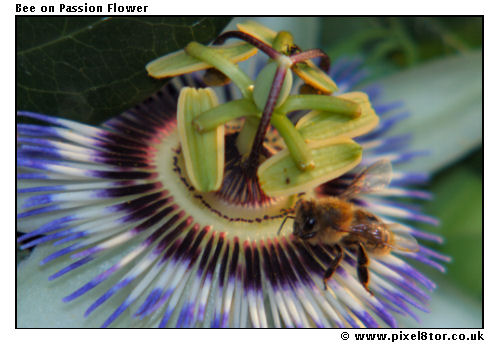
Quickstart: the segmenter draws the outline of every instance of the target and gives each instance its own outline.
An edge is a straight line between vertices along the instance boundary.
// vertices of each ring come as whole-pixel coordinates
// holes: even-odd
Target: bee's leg
[[[368,266],[369,260],[368,256],[364,247],[360,242],[358,245],[358,249],[357,253],[358,257],[357,262],[357,270],[358,278],[360,282],[367,291],[372,295],[374,295],[373,294],[368,287],[369,279],[369,275]]]
[[[340,263],[343,258],[343,249],[337,243],[333,248],[335,252],[335,257],[334,259],[326,270],[324,274],[323,280],[324,284],[324,289],[327,290],[327,281],[332,277]]]

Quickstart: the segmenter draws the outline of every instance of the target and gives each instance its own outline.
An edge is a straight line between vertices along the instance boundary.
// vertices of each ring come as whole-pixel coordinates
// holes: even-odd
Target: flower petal
[[[403,170],[419,172],[433,172],[455,161],[482,143],[482,52],[472,52],[463,55],[450,57],[431,62],[394,75],[377,82],[384,90],[381,102],[388,102],[404,99],[405,106],[413,115],[399,125],[391,134],[413,133],[412,150],[432,152],[432,154],[399,166]]]
[[[27,327],[48,328],[78,328],[87,327],[94,328],[99,327],[109,314],[114,310],[115,306],[107,304],[101,306],[102,313],[96,313],[87,319],[83,315],[89,303],[65,303],[61,302],[62,297],[75,290],[81,286],[82,282],[89,281],[98,274],[103,267],[111,266],[114,261],[115,257],[108,260],[99,262],[99,265],[85,265],[84,268],[53,281],[48,282],[47,277],[59,267],[64,267],[68,262],[55,262],[56,267],[42,267],[38,263],[54,251],[54,247],[50,245],[36,247],[28,259],[21,262],[18,267],[17,276],[17,326],[21,328]],[[93,299],[99,297],[99,291],[92,291],[88,293]],[[127,320],[129,318],[121,318],[115,325],[125,327],[128,323],[120,323],[123,319]]]

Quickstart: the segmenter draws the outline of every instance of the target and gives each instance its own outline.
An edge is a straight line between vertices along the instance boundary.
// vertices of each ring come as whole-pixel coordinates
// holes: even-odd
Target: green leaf
[[[17,109],[34,111],[89,123],[96,124],[137,104],[158,90],[165,82],[148,77],[145,66],[148,62],[158,57],[183,48],[190,41],[208,43],[224,28],[230,17],[209,18],[205,17],[120,17],[107,18],[94,17],[21,17],[16,20],[17,44],[16,49]]]
[[[479,301],[482,293],[482,265],[483,249],[482,245],[483,237],[483,224],[482,220],[483,210],[483,193],[482,172],[474,172],[470,159],[454,165],[438,174],[431,187],[434,197],[433,202],[426,207],[425,211],[439,218],[442,225],[437,229],[426,226],[426,230],[442,234],[446,242],[440,246],[436,246],[437,250],[444,253],[452,258],[452,263],[447,265],[447,277],[462,289],[467,291]],[[482,152],[478,151],[475,155],[482,161]]]

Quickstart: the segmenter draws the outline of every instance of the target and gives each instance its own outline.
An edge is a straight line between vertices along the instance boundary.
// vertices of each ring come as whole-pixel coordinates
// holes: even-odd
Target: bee
[[[378,217],[352,201],[358,194],[375,192],[385,188],[390,182],[392,175],[392,168],[389,160],[380,160],[371,165],[355,176],[345,191],[335,197],[324,197],[314,200],[299,200],[294,207],[295,216],[286,216],[278,231],[279,234],[287,218],[294,218],[293,235],[306,243],[306,248],[311,251],[310,245],[324,244],[333,246],[334,258],[325,271],[323,279],[325,291],[327,287],[327,282],[333,275],[344,257],[344,248],[356,253],[357,257],[357,271],[358,279],[365,289],[372,294],[368,287],[369,281],[369,254],[380,255],[387,255],[393,251],[414,252],[420,250],[416,241],[410,234],[398,230],[398,224],[387,224]]]

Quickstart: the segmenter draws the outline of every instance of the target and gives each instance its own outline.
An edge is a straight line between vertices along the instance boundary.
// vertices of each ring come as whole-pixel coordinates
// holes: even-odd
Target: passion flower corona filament
[[[146,66],[149,74],[155,77],[179,76],[169,81],[163,90],[145,102],[96,127],[27,111],[19,111],[17,116],[37,120],[45,125],[18,123],[18,230],[24,232],[18,239],[22,249],[52,245],[56,248],[40,262],[50,269],[51,261],[63,261],[65,266],[49,275],[51,281],[88,266],[101,267],[95,276],[61,298],[67,303],[86,298],[91,290],[103,290],[95,299],[88,299],[85,317],[98,313],[104,304],[114,307],[101,326],[220,327],[397,327],[395,314],[417,318],[414,309],[427,311],[426,303],[435,284],[408,262],[417,260],[444,272],[441,262],[449,259],[419,243],[417,252],[392,252],[386,255],[369,255],[369,293],[358,280],[356,251],[347,247],[334,275],[323,284],[324,273],[335,258],[336,248],[329,244],[309,245],[292,235],[293,221],[286,222],[278,236],[279,227],[299,199],[341,195],[362,168],[382,159],[390,160],[394,168],[391,185],[374,193],[358,195],[351,201],[391,224],[397,223],[401,232],[420,240],[440,242],[440,237],[421,231],[406,221],[438,224],[437,220],[396,199],[428,199],[430,194],[406,187],[425,182],[427,175],[398,171],[398,164],[419,156],[409,148],[409,136],[390,136],[390,129],[405,118],[401,104],[379,104],[380,90],[374,86],[348,93],[365,73],[356,62],[338,61],[327,74],[329,63],[319,50],[302,52],[288,35],[278,33],[254,23],[242,23],[237,33],[224,34],[216,43],[221,44],[227,39],[244,37],[245,41],[207,47],[194,43],[182,51],[159,58]],[[236,64],[256,53],[258,47],[273,59],[259,74],[246,74]],[[232,83],[216,88],[207,87],[198,71],[206,69],[221,71]],[[317,94],[293,95],[295,74]],[[320,56],[320,68],[309,60]],[[291,62],[285,68],[283,56]],[[282,66],[283,80],[277,77]]]

